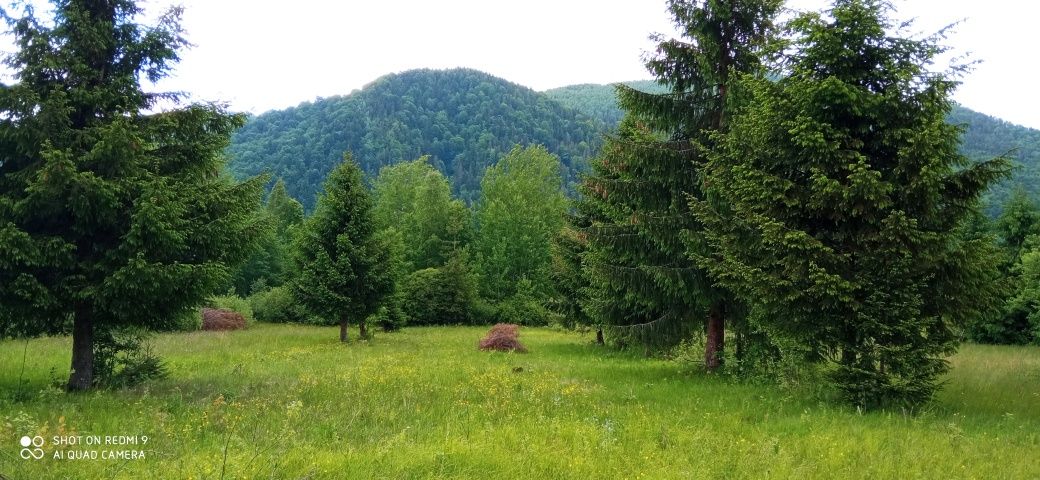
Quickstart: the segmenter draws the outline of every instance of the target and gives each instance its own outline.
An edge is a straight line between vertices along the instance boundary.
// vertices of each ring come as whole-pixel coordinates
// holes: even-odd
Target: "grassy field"
[[[1040,478],[1040,348],[965,346],[953,360],[954,368],[935,408],[914,417],[894,412],[860,414],[794,390],[742,383],[728,378],[681,374],[675,363],[620,354],[591,345],[588,337],[545,329],[522,329],[521,339],[532,352],[526,355],[478,352],[474,347],[484,328],[411,328],[399,333],[378,335],[374,341],[340,345],[334,328],[259,325],[246,332],[160,335],[153,344],[170,366],[170,378],[133,389],[68,395],[49,385],[67,374],[69,339],[55,338],[0,343],[0,475],[12,479],[65,478],[636,478],[948,478],[1019,479]],[[147,435],[149,443],[125,448],[145,451],[144,460],[53,459],[55,450],[111,450],[115,447],[56,447],[50,444],[53,435]],[[42,460],[22,460],[18,441],[23,435],[40,435],[47,440]],[[32,399],[13,401],[21,376]]]

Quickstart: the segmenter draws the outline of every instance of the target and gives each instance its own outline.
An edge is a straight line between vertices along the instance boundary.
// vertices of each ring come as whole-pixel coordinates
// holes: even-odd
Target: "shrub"
[[[184,310],[178,314],[174,315],[156,326],[153,330],[160,331],[174,331],[187,332],[200,330],[202,325],[201,320],[200,309],[196,306]]]
[[[266,322],[291,323],[302,323],[317,324],[321,322],[310,315],[304,306],[298,303],[287,286],[279,286],[251,295],[248,300],[257,321]]]
[[[399,305],[396,301],[392,301],[387,304],[380,307],[375,314],[368,319],[368,323],[372,325],[378,325],[386,332],[397,331],[405,325],[406,319]]]
[[[97,335],[94,348],[95,358],[95,383],[100,386],[111,388],[122,388],[135,386],[148,380],[162,378],[167,375],[167,370],[160,357],[153,352],[145,342],[149,335],[145,330],[134,328],[121,328],[110,330],[101,330]]]
[[[518,341],[519,331],[519,326],[514,324],[495,324],[489,331],[483,339],[479,342],[478,346],[480,350],[510,351],[521,353],[526,353],[527,349]]]
[[[417,325],[470,324],[473,319],[472,311],[475,298],[475,288],[468,271],[462,266],[453,264],[449,264],[439,268],[429,268],[416,271],[406,277],[401,287],[401,307],[409,324]]]
[[[506,323],[530,326],[544,326],[549,324],[551,319],[550,312],[537,300],[530,296],[520,293],[504,300],[497,305],[495,319],[496,323]]]

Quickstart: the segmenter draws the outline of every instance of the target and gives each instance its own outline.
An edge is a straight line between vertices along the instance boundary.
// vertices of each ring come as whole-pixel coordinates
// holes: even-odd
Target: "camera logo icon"
[[[44,456],[44,450],[41,448],[44,444],[44,438],[40,436],[28,437],[30,436],[23,436],[20,441],[21,446],[23,447],[20,453],[21,458],[26,460],[30,459],[39,460]]]

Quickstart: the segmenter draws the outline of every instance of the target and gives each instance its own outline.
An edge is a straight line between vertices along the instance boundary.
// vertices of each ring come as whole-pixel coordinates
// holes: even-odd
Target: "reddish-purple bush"
[[[246,328],[246,321],[243,315],[233,311],[220,309],[206,308],[202,308],[202,330],[211,331],[219,331],[243,329]]]
[[[480,350],[511,351],[521,353],[526,353],[527,349],[518,341],[519,331],[519,326],[514,324],[497,324],[492,327],[484,338],[479,343]]]

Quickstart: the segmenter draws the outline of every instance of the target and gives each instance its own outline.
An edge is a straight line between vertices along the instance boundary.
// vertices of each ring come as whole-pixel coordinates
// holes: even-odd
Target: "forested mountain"
[[[456,195],[469,202],[475,199],[484,170],[519,144],[541,144],[561,158],[566,183],[572,185],[589,157],[595,154],[602,141],[602,135],[617,125],[622,117],[611,85],[580,84],[539,92],[478,71],[466,69],[432,70],[423,69],[384,76],[350,95],[321,99],[281,111],[273,111],[252,118],[235,135],[228,150],[232,172],[243,176],[268,171],[284,179],[289,193],[311,208],[317,191],[328,172],[341,160],[344,151],[351,151],[367,175],[374,176],[382,166],[430,155],[430,163],[451,179]],[[1032,195],[1040,194],[1040,132],[957,106],[950,116],[950,122],[967,125],[962,151],[972,159],[985,159],[1011,151],[1018,166],[1013,179],[995,187],[989,195],[990,213],[995,213],[1019,183]],[[624,83],[641,91],[660,92],[664,88],[650,80]]]
[[[989,213],[995,215],[1018,184],[1034,197],[1040,195],[1040,131],[1017,125],[956,105],[948,119],[951,123],[967,125],[963,136],[962,152],[971,159],[982,160],[1009,153],[1016,164],[1016,169],[1013,178],[994,187],[987,196]],[[581,84],[549,90],[544,93],[555,101],[595,118],[612,127],[620,122],[622,113],[617,104],[613,85]],[[639,90],[651,92],[660,92],[664,89],[653,81],[635,81],[623,83]]]
[[[611,128],[617,126],[623,117],[623,113],[618,105],[613,86],[600,84],[578,84],[551,89],[544,92],[551,99],[603,122]],[[666,91],[666,88],[651,80],[641,80],[622,83],[638,90],[653,93],[660,93]]]
[[[467,69],[415,70],[385,76],[349,95],[321,99],[284,110],[269,112],[253,118],[236,133],[228,150],[231,170],[238,175],[249,175],[267,171],[284,179],[288,191],[309,209],[313,206],[316,193],[329,171],[340,162],[344,151],[350,151],[368,176],[374,176],[382,166],[430,155],[430,163],[451,178],[456,194],[468,201],[475,199],[484,170],[519,144],[540,144],[561,158],[563,174],[568,183],[573,183],[589,157],[598,149],[604,129],[601,123],[549,99],[546,95],[485,73]]]

